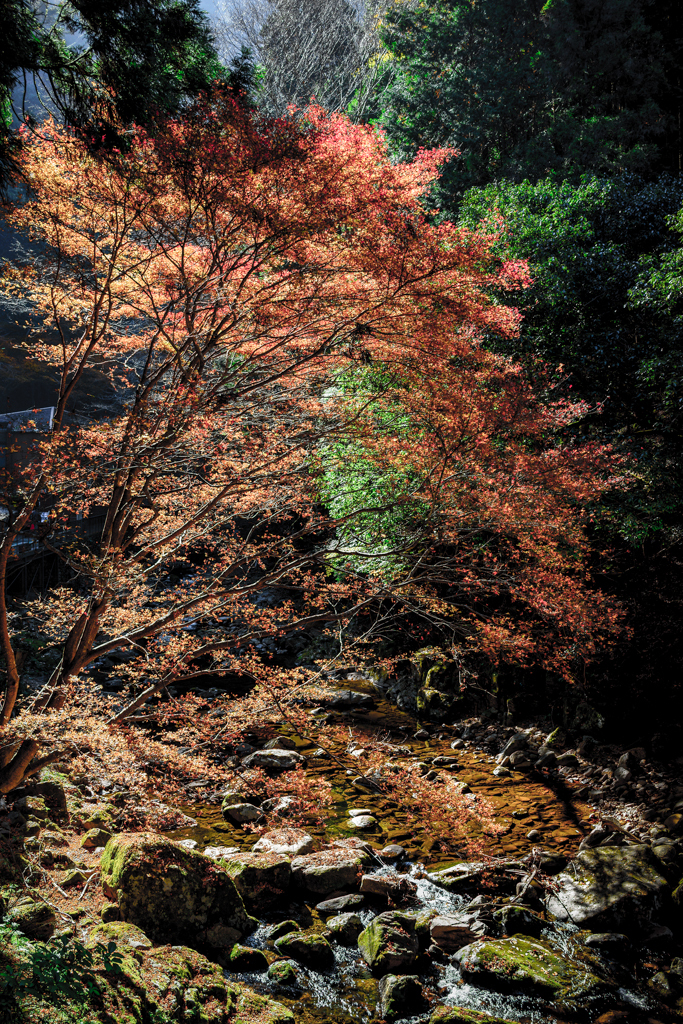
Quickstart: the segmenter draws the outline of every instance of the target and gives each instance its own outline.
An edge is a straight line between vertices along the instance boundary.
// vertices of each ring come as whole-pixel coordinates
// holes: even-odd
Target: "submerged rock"
[[[417,975],[409,975],[400,977],[389,973],[381,979],[378,986],[380,999],[378,1007],[378,1015],[389,1023],[401,1018],[407,1017],[420,1008],[423,1000],[422,985]]]
[[[661,864],[649,847],[643,845],[624,847],[605,846],[581,851],[564,872],[555,876],[559,888],[547,899],[547,910],[558,920],[603,931],[639,930],[651,920],[653,912],[660,908],[669,887],[667,880],[661,874]]]
[[[295,858],[292,862],[292,881],[309,892],[323,895],[358,886],[363,865],[369,859],[362,851],[348,850],[341,848],[332,848]]]
[[[304,935],[299,932],[291,932],[276,940],[275,947],[280,954],[314,968],[324,968],[331,965],[334,961],[334,956],[332,948],[325,938],[318,935]]]
[[[413,916],[395,911],[390,911],[378,915],[358,937],[358,946],[365,961],[375,973],[384,974],[412,966],[416,961],[419,951],[419,945],[416,933],[416,922]]]
[[[608,991],[610,984],[590,971],[585,965],[560,953],[545,941],[518,937],[487,941],[480,940],[459,950],[454,956],[464,978],[478,984],[502,991],[521,990],[529,994],[561,1002],[589,999]]]
[[[102,885],[106,896],[117,899],[122,919],[137,925],[156,942],[172,941],[221,948],[230,947],[245,934],[253,930],[257,922],[247,914],[244,904],[230,875],[209,858],[184,848],[157,835],[142,833],[115,836],[107,845],[101,859]]]

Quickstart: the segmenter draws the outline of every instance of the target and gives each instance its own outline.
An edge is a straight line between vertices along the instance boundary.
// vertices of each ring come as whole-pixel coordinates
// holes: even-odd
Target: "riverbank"
[[[450,725],[422,723],[396,708],[356,675],[318,687],[315,702],[300,696],[297,727],[281,717],[261,715],[261,733],[233,730],[221,753],[223,765],[188,781],[173,801],[163,802],[134,779],[128,786],[91,770],[86,776],[57,765],[14,796],[2,819],[5,931],[21,932],[36,949],[52,935],[92,950],[104,941],[115,943],[127,963],[122,976],[95,965],[99,989],[75,1014],[73,1001],[48,1011],[39,993],[20,1000],[28,1019],[83,1020],[250,1022],[472,1021],[498,1019],[534,1024],[552,1021],[675,1021],[683,1010],[683,991],[679,977],[681,840],[675,773],[630,752],[588,743],[579,750],[563,748],[562,737],[470,718]],[[212,920],[202,918],[208,879],[232,903]],[[447,807],[459,807],[459,844],[432,826]],[[198,695],[204,720],[225,721],[227,697]],[[158,970],[177,978],[175,1009],[150,980]],[[392,777],[416,788],[417,801],[389,786]],[[192,996],[200,974],[214,995]],[[5,972],[22,970],[4,946]],[[218,943],[209,934],[216,925],[229,930]],[[199,998],[204,1016],[193,1016],[192,999]],[[177,756],[178,730],[167,738]],[[194,897],[184,886],[195,878]],[[316,792],[325,806],[313,807]]]

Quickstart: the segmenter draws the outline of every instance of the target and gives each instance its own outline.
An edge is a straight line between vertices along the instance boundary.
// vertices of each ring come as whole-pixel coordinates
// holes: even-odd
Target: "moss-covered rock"
[[[228,958],[228,966],[231,971],[238,972],[247,972],[266,971],[268,967],[268,962],[266,957],[262,950],[238,944],[234,944]]]
[[[134,949],[151,949],[153,944],[140,928],[128,922],[112,921],[113,922],[102,923],[94,927],[89,934],[87,944],[91,946],[100,943],[114,942],[119,946],[128,946]]]
[[[379,993],[380,999],[378,1007],[379,1016],[388,1022],[409,1016],[420,1008],[423,1000],[422,985],[418,976],[412,975],[399,977],[392,974],[384,976],[379,983]]]
[[[482,1012],[462,1007],[438,1006],[429,1018],[429,1024],[516,1024],[516,1022],[506,1019],[491,1016]]]
[[[355,945],[357,939],[364,927],[361,919],[359,915],[354,913],[344,913],[335,916],[327,920],[326,926],[332,940],[342,945],[350,946]]]
[[[220,861],[221,865],[232,878],[238,891],[249,909],[259,910],[281,901],[289,886],[291,877],[291,863],[289,858],[281,854],[265,852],[244,852]]]
[[[269,927],[266,932],[266,936],[269,940],[273,941],[288,933],[301,931],[300,925],[295,921],[291,919],[279,922]]]
[[[358,946],[364,959],[373,972],[381,975],[411,967],[416,961],[419,951],[419,945],[416,933],[415,916],[394,911],[379,914],[358,937]]]
[[[567,957],[542,940],[533,940],[517,936],[488,942],[480,940],[460,950],[454,955],[464,978],[500,991],[521,990],[529,994],[561,1002],[586,1001],[603,994],[611,988],[611,983],[593,973],[579,960]]]
[[[668,882],[661,872],[661,863],[647,845],[616,847],[601,847],[581,851],[566,870],[555,877],[558,887],[548,899],[547,909],[558,921],[567,921],[581,927],[588,926],[595,930],[614,931],[640,931],[660,908],[670,889]]]
[[[81,839],[80,845],[87,849],[91,849],[99,847],[104,847],[112,837],[111,832],[105,829],[99,828],[94,828],[86,832]]]
[[[27,937],[36,940],[46,940],[54,933],[56,926],[56,917],[51,907],[45,903],[26,897],[18,901],[10,910],[8,916]]]
[[[308,966],[316,968],[324,968],[330,966],[334,961],[334,954],[332,948],[325,938],[319,935],[304,935],[299,932],[290,932],[275,941],[275,949],[283,956],[288,957]]]
[[[172,941],[200,947],[231,948],[244,934],[253,930],[257,923],[249,915],[230,875],[213,860],[156,835],[143,833],[117,836],[109,841],[101,857],[102,883],[105,895],[117,900],[122,919],[137,925],[156,942]]]
[[[278,985],[294,987],[298,987],[298,980],[294,964],[290,961],[282,960],[271,964],[268,970],[268,978]]]

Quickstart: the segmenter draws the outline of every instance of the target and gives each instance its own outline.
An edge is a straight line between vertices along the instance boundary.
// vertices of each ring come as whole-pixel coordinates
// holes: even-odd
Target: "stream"
[[[523,1024],[549,1024],[555,1020],[575,1024],[593,1023],[608,1010],[618,1014],[613,1021],[655,1022],[681,1019],[667,1014],[648,980],[677,950],[671,932],[641,949],[628,943],[629,954],[616,955],[608,937],[602,946],[584,942],[590,932],[554,918],[531,900],[541,924],[534,937],[550,951],[571,961],[579,977],[598,975],[605,985],[596,999],[554,1002],[528,986],[505,985],[507,993],[465,977],[455,955],[422,952],[409,973],[419,975],[425,1001],[410,1016],[390,1018],[415,1024],[427,1021],[438,1006],[460,1008]],[[391,757],[395,762],[428,764],[436,758],[455,756],[457,764],[439,765],[490,803],[502,832],[487,842],[487,856],[524,868],[518,861],[537,846],[568,859],[575,855],[580,841],[594,826],[596,812],[577,795],[577,786],[560,773],[512,771],[506,775],[493,774],[498,765],[493,754],[468,746],[450,747],[458,730],[437,727],[416,739],[417,721],[384,700],[377,700],[372,711],[344,711],[338,719],[360,731],[374,728],[400,745],[401,753]],[[417,887],[413,896],[398,908],[411,914],[425,911],[450,916],[475,911],[485,915],[515,900],[514,887],[504,895],[478,883],[461,892],[447,891],[440,872],[458,863],[405,826],[398,808],[382,795],[359,791],[351,779],[358,773],[341,769],[326,756],[316,756],[314,742],[296,737],[285,727],[278,731],[295,739],[297,751],[307,756],[306,772],[332,781],[334,805],[326,816],[325,829],[305,829],[321,844],[360,834],[349,828],[349,810],[359,806],[370,811],[378,823],[374,831],[361,833],[372,850],[372,863],[364,867],[365,875],[411,879]],[[352,945],[333,943],[334,965],[321,971],[295,962],[296,988],[274,982],[261,970],[232,976],[291,1008],[298,1024],[369,1022],[380,1018],[378,983],[354,941]],[[262,916],[257,931],[241,940],[248,946],[264,950],[271,961],[278,959],[267,929],[278,921],[295,920],[304,935],[325,934],[328,915],[315,908],[325,898],[294,889]],[[183,807],[196,823],[168,834],[171,839],[192,841],[200,853],[208,847],[231,847],[237,854],[253,849],[255,834],[225,820],[216,803]],[[351,906],[366,927],[388,904],[366,899],[362,907]],[[390,844],[400,844],[406,853],[395,863],[384,862],[378,852]],[[489,930],[482,935],[492,940],[511,933]],[[475,1016],[451,1017],[452,1021],[480,1020]]]

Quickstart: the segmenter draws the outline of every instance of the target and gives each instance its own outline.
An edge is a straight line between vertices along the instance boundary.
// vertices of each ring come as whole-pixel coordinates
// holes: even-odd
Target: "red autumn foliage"
[[[380,134],[313,106],[303,117],[258,124],[229,97],[219,95],[167,124],[153,140],[140,130],[127,153],[97,161],[74,135],[51,122],[25,145],[23,162],[32,191],[10,214],[11,223],[42,243],[42,259],[5,269],[5,284],[31,296],[43,327],[30,342],[31,355],[58,368],[59,392],[53,430],[20,479],[4,477],[2,504],[9,510],[0,547],[0,638],[7,676],[1,724],[6,729],[0,791],[8,791],[50,755],[50,722],[23,741],[16,725],[8,727],[20,683],[5,580],[13,543],[38,507],[50,511],[41,539],[77,573],[77,583],[33,603],[32,614],[60,653],[51,680],[32,710],[61,710],[92,662],[121,648],[137,655],[124,670],[137,694],[110,719],[118,724],[169,683],[230,671],[271,683],[275,672],[254,646],[329,622],[348,620],[388,600],[433,622],[454,624],[455,639],[496,659],[542,663],[566,675],[617,627],[617,611],[592,589],[584,566],[583,507],[613,481],[615,467],[607,450],[562,441],[562,430],[586,410],[534,392],[519,368],[482,345],[484,333],[513,334],[519,314],[491,297],[501,287],[525,287],[526,267],[502,264],[491,253],[492,237],[426,221],[419,203],[448,151],[421,152],[413,163],[391,164]],[[353,530],[353,515],[336,525],[321,508],[316,476],[324,447],[348,440],[382,473],[410,468],[427,526],[390,564],[384,551],[367,557],[367,571],[335,575],[326,570],[344,558],[344,544],[328,545],[336,527]],[[108,375],[118,395],[118,413],[83,423],[67,413],[88,369]],[[385,368],[393,385],[366,402],[348,399],[335,385],[368,362]],[[99,509],[105,519],[101,539],[91,545],[61,524]],[[401,408],[411,432],[376,430],[384,411]],[[286,595],[274,605],[256,598],[274,585]],[[194,561],[180,579],[171,570],[188,557]]]

